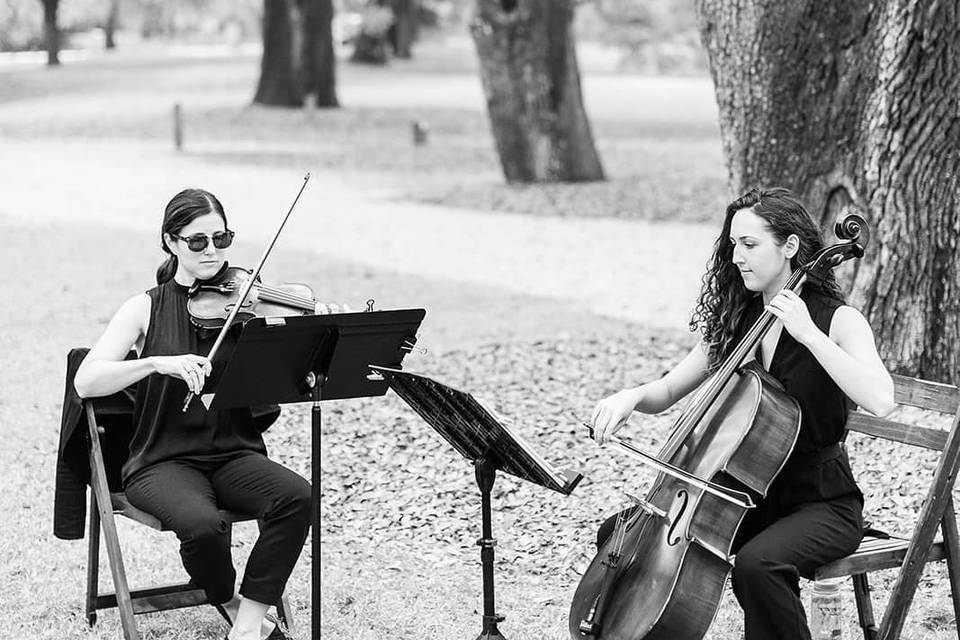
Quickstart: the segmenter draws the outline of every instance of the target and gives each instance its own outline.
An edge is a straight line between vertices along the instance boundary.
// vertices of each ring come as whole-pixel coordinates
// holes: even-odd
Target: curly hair
[[[764,220],[778,245],[784,244],[791,234],[799,238],[799,249],[791,259],[792,271],[808,262],[824,246],[819,227],[802,204],[786,188],[776,187],[767,189],[753,188],[727,206],[723,226],[714,246],[714,251],[702,280],[701,292],[689,324],[691,332],[700,329],[707,352],[710,372],[715,371],[736,346],[747,309],[758,294],[746,288],[738,268],[733,263],[733,246],[729,238],[733,215],[743,209],[748,209]],[[842,301],[844,297],[831,270],[821,278],[810,277],[804,286]]]

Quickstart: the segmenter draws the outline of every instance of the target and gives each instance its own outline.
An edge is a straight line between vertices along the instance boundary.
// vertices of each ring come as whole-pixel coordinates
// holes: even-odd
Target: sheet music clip
[[[406,338],[400,349],[408,353],[416,352],[422,355],[427,355],[429,349],[421,347],[416,347],[415,344],[418,338],[415,336]]]

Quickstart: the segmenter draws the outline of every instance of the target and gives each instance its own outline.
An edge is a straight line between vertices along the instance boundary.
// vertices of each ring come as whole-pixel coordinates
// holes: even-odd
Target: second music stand
[[[578,473],[557,470],[516,434],[503,424],[470,394],[445,385],[428,377],[391,368],[371,365],[370,369],[381,375],[395,392],[462,455],[473,462],[477,482],[481,492],[482,536],[476,543],[481,548],[484,606],[482,630],[478,640],[504,640],[496,625],[504,619],[495,612],[493,569],[495,540],[492,536],[490,495],[497,469],[568,496],[583,476]]]

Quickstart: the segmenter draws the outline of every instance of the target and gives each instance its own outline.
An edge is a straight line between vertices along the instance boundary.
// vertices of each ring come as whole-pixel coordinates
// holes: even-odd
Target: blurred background
[[[664,373],[698,340],[687,327],[726,204],[745,181],[773,182],[771,174],[743,174],[721,136],[721,111],[692,1],[684,0],[264,0],[0,0],[0,268],[0,355],[0,467],[7,491],[0,498],[0,638],[120,638],[119,617],[107,610],[91,630],[83,614],[85,542],[56,540],[51,533],[53,486],[66,352],[93,343],[122,301],[151,287],[160,261],[159,225],[165,203],[181,188],[198,185],[218,195],[237,234],[230,262],[252,267],[309,170],[312,179],[263,272],[265,282],[308,282],[321,300],[427,310],[418,345],[404,366],[480,396],[551,462],[586,475],[568,498],[501,474],[493,490],[498,609],[508,617],[500,629],[512,639],[566,638],[569,600],[592,551],[596,525],[651,483],[653,474],[590,442],[579,425],[601,397]],[[324,410],[321,465],[321,611],[325,638],[475,637],[480,629],[479,498],[471,467],[392,393],[383,398],[328,403]],[[875,526],[908,534],[935,456],[857,443],[852,456]],[[175,538],[119,522],[131,583],[182,578]],[[941,568],[925,573],[905,638],[953,637],[956,626]],[[211,607],[137,616],[145,639],[223,638],[226,629]],[[309,476],[309,407],[294,405],[265,435],[272,457]],[[309,545],[289,584],[297,640],[310,638]],[[639,420],[631,436],[651,452],[662,443],[680,409]],[[708,638],[733,640],[742,636],[741,614],[729,591]],[[256,537],[256,527],[240,525],[233,536],[240,566]],[[846,590],[844,633],[856,635],[853,595]],[[105,557],[101,557],[101,589],[112,589]],[[874,584],[879,594],[888,592],[893,574]],[[825,197],[820,183],[803,193]]]

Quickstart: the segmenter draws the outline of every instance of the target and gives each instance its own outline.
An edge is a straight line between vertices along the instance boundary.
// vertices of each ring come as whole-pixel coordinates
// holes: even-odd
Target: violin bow
[[[252,287],[292,212],[300,198],[310,178],[310,174],[308,171],[303,178],[303,182],[297,194],[273,237],[261,256],[256,266],[244,284],[239,294],[238,300],[228,315],[207,357],[212,362],[238,312],[246,302]],[[215,396],[215,391],[208,394],[204,394],[201,399],[205,407],[209,409]],[[189,390],[181,410],[185,413],[195,394]]]

